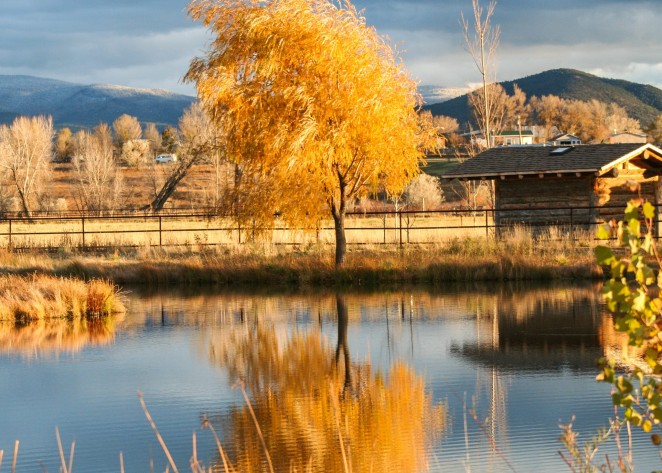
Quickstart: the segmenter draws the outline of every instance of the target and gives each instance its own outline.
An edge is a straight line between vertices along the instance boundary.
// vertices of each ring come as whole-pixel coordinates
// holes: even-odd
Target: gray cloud
[[[202,26],[191,23],[185,12],[186,0],[118,0],[99,2],[87,0],[22,0],[0,2],[0,74],[27,74],[85,83],[112,83],[143,87],[158,87],[193,94],[193,86],[179,83],[192,57],[199,54],[209,40]],[[559,0],[552,2],[545,0],[499,0],[493,21],[501,27],[502,35],[498,56],[498,79],[508,80],[554,68],[571,67],[603,75],[662,86],[662,49],[657,24],[662,16],[662,2],[650,0]],[[465,49],[460,20],[461,11],[470,19],[471,5],[469,0],[355,0],[356,7],[364,10],[365,20],[397,46],[413,76],[423,83],[460,87],[478,80],[477,70]]]

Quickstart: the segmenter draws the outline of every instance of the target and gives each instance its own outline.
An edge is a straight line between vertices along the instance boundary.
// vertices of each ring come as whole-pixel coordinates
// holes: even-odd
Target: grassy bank
[[[452,281],[557,280],[602,278],[602,271],[594,262],[591,245],[555,239],[546,241],[522,233],[498,241],[475,238],[453,239],[443,245],[407,246],[402,249],[371,247],[350,247],[344,267],[335,269],[332,247],[325,246],[294,250],[290,248],[278,250],[272,246],[246,245],[231,247],[210,247],[199,251],[175,252],[153,247],[123,252],[118,251],[93,256],[76,253],[62,253],[54,255],[6,253],[0,260],[0,272],[15,274],[45,274],[86,279],[105,279],[121,285],[143,284],[157,286],[173,284],[264,285],[313,286],[373,285],[411,283],[439,284]]]
[[[93,279],[86,282],[78,279],[57,277],[52,275],[36,273],[28,276],[14,275],[6,275],[0,276],[0,321],[5,320],[26,323],[31,321],[52,318],[68,318],[79,319],[103,316],[125,311],[118,295],[118,291],[115,285],[106,281]]]

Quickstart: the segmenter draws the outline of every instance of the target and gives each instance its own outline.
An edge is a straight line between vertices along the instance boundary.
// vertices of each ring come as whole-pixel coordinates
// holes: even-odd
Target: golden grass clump
[[[11,320],[25,322],[42,319],[67,317],[76,318],[85,318],[109,315],[115,313],[124,312],[124,307],[119,297],[119,290],[115,285],[107,281],[97,280],[92,280],[88,282],[72,278],[63,278],[47,275],[34,274],[29,276],[11,275],[0,276],[0,320]]]

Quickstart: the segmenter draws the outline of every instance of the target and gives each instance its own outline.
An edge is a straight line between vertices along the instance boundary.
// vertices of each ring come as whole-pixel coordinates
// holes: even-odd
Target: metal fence
[[[173,210],[156,213],[145,211],[114,211],[99,215],[69,212],[33,215],[29,218],[5,215],[0,217],[0,246],[16,250],[36,248],[48,249],[75,248],[86,250],[126,247],[158,246],[163,247],[186,246],[235,245],[257,242],[264,244],[287,245],[334,244],[335,234],[332,220],[320,221],[315,229],[289,228],[277,217],[274,226],[266,229],[238,224],[229,216],[203,209],[203,211]],[[531,217],[527,221],[499,218],[499,225],[495,224],[495,209],[471,209],[458,207],[441,210],[391,210],[347,213],[345,226],[348,245],[394,245],[443,243],[454,238],[503,236],[513,229],[525,227],[535,235],[547,233],[566,238],[592,238],[599,223],[586,217],[595,213],[596,207],[551,207],[538,209],[522,208],[508,210],[525,212]],[[619,211],[612,207],[611,214]]]

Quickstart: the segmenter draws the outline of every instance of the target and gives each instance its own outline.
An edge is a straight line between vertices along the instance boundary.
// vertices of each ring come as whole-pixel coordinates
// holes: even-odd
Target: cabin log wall
[[[591,176],[573,177],[566,176],[560,177],[536,177],[512,178],[495,181],[495,201],[496,205],[495,222],[497,226],[519,224],[533,226],[546,226],[588,224],[595,221],[595,211],[589,208],[592,204],[592,192],[595,178]],[[551,207],[559,207],[554,210],[545,210]],[[568,209],[572,207],[572,212]]]

